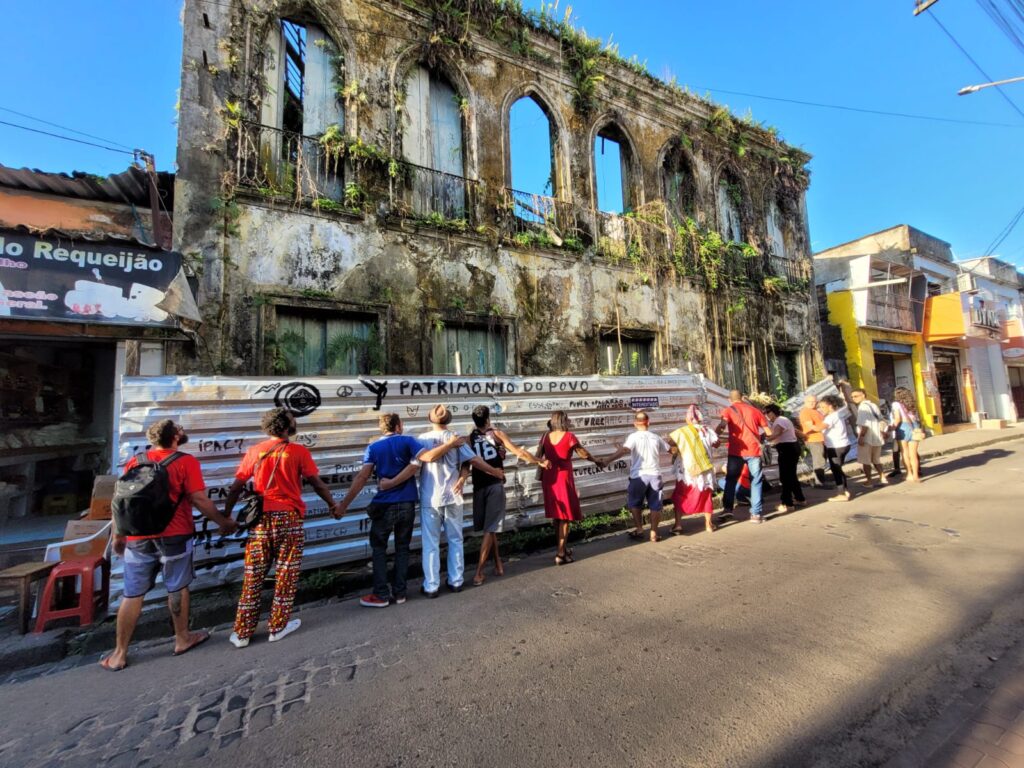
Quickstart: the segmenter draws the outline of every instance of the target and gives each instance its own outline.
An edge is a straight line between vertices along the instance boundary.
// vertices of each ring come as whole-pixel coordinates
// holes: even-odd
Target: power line
[[[978,5],[987,13],[995,24],[1004,34],[1020,51],[1024,53],[1024,39],[1022,39],[1021,32],[1024,28],[1024,5],[1018,0],[1007,0],[1011,12],[1009,15],[1002,10],[994,0],[977,0]]]
[[[955,45],[983,76],[987,82],[992,82],[995,78],[991,77],[966,50],[941,22],[932,10],[929,15]],[[1024,119],[1024,113],[1010,98],[1003,90],[1001,86],[995,86],[997,91],[1001,94],[1004,100]]]
[[[989,255],[994,253],[997,248],[1001,245],[1012,232],[1021,219],[1024,218],[1024,207],[1022,207],[986,249],[984,254]]]
[[[101,141],[114,146],[119,146],[132,151],[132,147],[101,137],[48,121],[34,116],[1,106],[0,111],[6,112],[67,131],[72,133]]]
[[[1021,126],[1014,124],[979,121],[895,112],[808,101],[782,97],[765,96],[751,93],[704,87],[700,86],[692,86],[699,91],[709,91],[724,94],[823,108],[877,115],[929,121],[982,126],[1020,128]]]
[[[133,151],[106,146],[50,132],[0,120],[0,125],[4,125],[15,128],[56,138],[67,141],[95,147],[117,153],[128,154],[134,156]]]

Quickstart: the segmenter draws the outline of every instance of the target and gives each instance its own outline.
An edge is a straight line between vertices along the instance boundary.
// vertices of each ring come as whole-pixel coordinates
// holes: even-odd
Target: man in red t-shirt
[[[222,534],[229,534],[237,529],[237,523],[220,513],[207,495],[199,463],[195,457],[177,450],[189,440],[185,430],[170,419],[163,419],[150,426],[146,434],[153,448],[147,451],[149,461],[160,462],[177,453],[177,458],[166,467],[171,498],[179,500],[174,515],[165,530],[154,536],[123,536],[114,531],[113,550],[124,557],[124,591],[117,617],[115,650],[100,662],[108,670],[117,671],[127,666],[128,647],[140,614],[144,596],[154,586],[157,574],[162,572],[175,632],[174,655],[181,655],[210,638],[207,631],[193,632],[189,630],[190,597],[188,588],[193,578],[192,545],[195,529],[192,514],[193,506],[218,525]],[[134,456],[125,466],[126,472],[138,463]]]
[[[761,411],[743,400],[742,392],[733,389],[730,393],[730,405],[721,412],[722,421],[717,431],[728,431],[727,468],[723,502],[723,514],[731,514],[735,498],[736,484],[744,466],[750,471],[751,522],[762,523],[762,507],[763,477],[761,463],[761,434],[769,429],[767,420]]]
[[[300,619],[290,619],[298,581],[304,544],[303,520],[306,508],[302,496],[302,480],[307,481],[333,514],[336,505],[329,490],[319,476],[318,469],[308,449],[289,440],[298,431],[295,415],[283,407],[265,412],[260,427],[270,438],[250,448],[240,464],[225,503],[225,511],[229,516],[248,480],[252,480],[253,490],[263,496],[263,514],[257,525],[251,529],[246,549],[242,590],[233,631],[229,639],[236,648],[246,647],[258,624],[262,585],[271,561],[275,559],[275,590],[268,627],[271,642],[278,641],[300,627]]]

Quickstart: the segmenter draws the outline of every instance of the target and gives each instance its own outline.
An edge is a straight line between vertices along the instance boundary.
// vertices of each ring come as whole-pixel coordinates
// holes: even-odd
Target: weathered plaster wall
[[[614,265],[590,247],[581,253],[555,248],[520,248],[502,239],[494,202],[509,176],[508,110],[517,97],[534,95],[555,123],[556,195],[591,226],[594,203],[593,138],[607,125],[614,124],[626,140],[634,207],[663,197],[662,164],[667,151],[678,145],[694,173],[695,218],[701,225],[715,226],[715,192],[722,173],[733,173],[742,187],[741,215],[747,242],[762,250],[768,242],[765,217],[770,200],[778,200],[788,252],[809,266],[809,240],[804,192],[806,180],[780,159],[789,150],[764,131],[742,126],[727,138],[706,129],[713,108],[701,100],[672,91],[623,66],[606,64],[594,112],[584,115],[574,105],[574,81],[562,65],[558,40],[542,33],[528,32],[533,56],[527,57],[481,34],[471,34],[474,56],[426,44],[434,19],[399,2],[384,0],[239,1],[213,4],[187,0],[183,13],[184,37],[174,244],[200,273],[200,303],[206,318],[195,345],[170,356],[171,371],[248,374],[267,373],[275,307],[280,303],[366,312],[379,317],[389,373],[422,372],[429,360],[428,337],[433,318],[485,320],[509,328],[509,373],[542,374],[594,373],[600,369],[598,335],[614,326],[652,333],[657,369],[708,363],[709,316],[730,317],[729,343],[747,343],[758,351],[750,359],[762,361],[772,345],[800,351],[806,380],[820,367],[820,345],[813,292],[763,296],[755,289],[747,300],[711,312],[705,283],[660,268],[651,273],[628,263]],[[466,177],[482,182],[467,232],[451,233],[400,220],[388,206],[395,179],[363,169],[349,169],[372,196],[361,214],[319,212],[267,201],[238,191],[233,141],[239,118],[258,116],[265,31],[278,18],[306,19],[324,28],[344,54],[346,78],[360,95],[344,103],[345,134],[402,157],[402,135],[397,129],[405,71],[428,59],[467,101],[463,128]],[[756,374],[765,382],[768,372],[761,363]]]

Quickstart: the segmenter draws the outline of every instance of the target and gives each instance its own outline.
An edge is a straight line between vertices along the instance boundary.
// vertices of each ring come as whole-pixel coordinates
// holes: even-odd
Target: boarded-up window
[[[447,325],[435,328],[432,347],[433,367],[433,374],[452,374],[459,373],[466,375],[506,374],[506,333],[503,327]]]
[[[740,212],[740,204],[742,200],[742,188],[737,180],[727,175],[720,178],[716,193],[716,205],[718,217],[719,233],[727,240],[738,242],[743,241],[743,233]]]
[[[383,357],[376,321],[367,317],[279,309],[274,347],[273,368],[275,373],[298,376],[337,375],[353,375],[379,373]]]
[[[258,170],[250,166],[243,174],[257,176],[249,182],[277,195],[313,198],[322,197],[338,200],[342,198],[344,164],[326,154],[317,138],[330,129],[341,134],[344,124],[344,114],[337,91],[344,85],[343,54],[321,28],[313,24],[282,19],[273,27],[267,39],[266,72],[268,91],[262,103],[260,123],[247,143],[259,147]]]
[[[695,182],[693,170],[681,146],[677,145],[674,149],[666,154],[663,170],[664,198],[670,214],[680,221],[694,216],[696,207],[696,195]]]
[[[771,255],[780,259],[785,259],[789,258],[786,251],[785,240],[782,227],[782,219],[776,202],[774,199],[769,202],[766,218],[766,227],[771,250]]]
[[[624,335],[621,339],[621,352],[619,344],[619,337],[616,332],[603,334],[601,338],[602,359],[598,366],[609,375],[650,375],[654,373],[653,366],[652,344],[653,340],[649,337],[635,338],[630,338]]]
[[[740,345],[727,349],[723,349],[721,353],[722,363],[722,368],[718,384],[729,389],[737,389],[743,392],[747,392],[747,358],[746,349]]]
[[[268,93],[263,102],[261,119],[264,126],[280,128],[307,136],[319,136],[331,125],[344,126],[344,116],[336,90],[345,85],[341,81],[343,72],[341,52],[321,28],[312,24],[283,20],[271,30],[268,40]]]
[[[447,81],[423,66],[415,66],[406,81],[405,106],[403,112],[403,149],[405,158],[416,167],[412,169],[412,208],[416,214],[425,216],[435,213],[449,219],[465,218],[466,202],[466,187],[464,179],[464,169],[461,98]]]
[[[776,351],[771,364],[770,377],[771,394],[780,399],[785,399],[780,396],[792,397],[800,393],[803,388],[801,384],[801,377],[798,352],[792,351]]]

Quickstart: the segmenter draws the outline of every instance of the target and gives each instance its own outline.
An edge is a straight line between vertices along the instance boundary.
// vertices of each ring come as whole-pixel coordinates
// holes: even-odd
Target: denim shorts
[[[158,573],[162,573],[164,585],[168,593],[178,592],[188,587],[194,578],[193,559],[193,538],[190,534],[128,541],[124,556],[124,598],[142,597],[154,587]]]
[[[627,489],[627,506],[631,509],[643,509],[645,500],[650,511],[657,512],[663,510],[663,504],[661,496],[662,482],[660,476],[641,477],[631,478]]]
[[[911,442],[912,440],[913,429],[910,423],[903,422],[898,427],[896,433],[896,439],[903,442]]]

